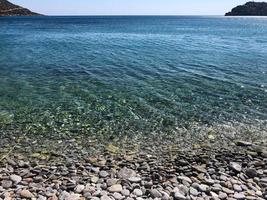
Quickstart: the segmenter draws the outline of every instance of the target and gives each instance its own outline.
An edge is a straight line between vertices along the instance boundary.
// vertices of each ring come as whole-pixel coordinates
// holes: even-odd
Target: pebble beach
[[[0,169],[0,199],[6,200],[17,199],[58,200],[83,200],[87,199],[98,200],[124,200],[161,199],[166,200],[170,199],[185,200],[215,200],[228,199],[236,200],[249,199],[262,200],[267,198],[267,144],[264,139],[259,142],[252,142],[237,140],[229,142],[227,147],[215,140],[206,144],[194,145],[188,149],[164,143],[161,139],[155,144],[156,140],[148,140],[138,147],[136,143],[119,146],[115,146],[115,143],[103,144],[101,149],[95,148],[101,146],[99,142],[91,142],[88,148],[81,147],[77,139],[70,139],[63,142],[57,142],[57,150],[50,140],[50,151],[36,150],[32,138],[24,139],[26,141],[14,141],[13,148],[2,154]],[[35,149],[35,153],[31,153],[26,149]],[[11,143],[12,137],[7,140]],[[30,146],[25,147],[28,141]]]

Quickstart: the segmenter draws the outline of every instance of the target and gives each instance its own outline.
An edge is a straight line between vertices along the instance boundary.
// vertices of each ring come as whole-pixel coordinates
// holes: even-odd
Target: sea
[[[60,134],[64,133],[85,134],[103,134],[115,136],[142,134],[163,134],[193,127],[207,127],[214,131],[224,130],[226,126],[229,132],[261,133],[267,130],[267,18],[261,17],[186,16],[42,16],[38,17],[0,17],[0,130],[17,130],[37,134]]]

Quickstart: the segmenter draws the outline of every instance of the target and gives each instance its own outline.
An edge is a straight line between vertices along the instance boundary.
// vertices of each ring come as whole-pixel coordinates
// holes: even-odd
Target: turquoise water
[[[127,134],[160,132],[173,130],[178,127],[186,127],[193,123],[208,125],[230,123],[264,124],[267,119],[267,18],[188,17],[183,16],[171,17],[22,17],[0,18],[0,124],[2,128],[8,128],[38,132],[79,132],[104,134]]]

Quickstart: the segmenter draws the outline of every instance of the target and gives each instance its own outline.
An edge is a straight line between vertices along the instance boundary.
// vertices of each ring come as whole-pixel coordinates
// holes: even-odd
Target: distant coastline
[[[242,5],[240,5],[234,8],[229,12],[224,15],[227,16],[267,16],[267,3],[265,2],[247,2],[246,4]]]
[[[25,8],[22,7],[9,2],[10,1],[4,0],[0,0],[0,16],[41,16],[41,14],[34,12],[30,11],[29,9]]]

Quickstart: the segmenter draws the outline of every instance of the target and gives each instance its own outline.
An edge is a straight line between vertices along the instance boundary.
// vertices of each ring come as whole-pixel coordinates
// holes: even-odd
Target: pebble
[[[178,190],[181,194],[186,195],[189,193],[189,188],[183,185],[179,185],[178,188]]]
[[[238,200],[242,200],[246,198],[246,196],[244,194],[240,193],[235,193],[234,196],[234,198]]]
[[[161,191],[162,195],[161,199],[164,200],[169,200],[170,198],[170,196],[167,192]]]
[[[204,192],[208,192],[209,190],[209,186],[208,186],[204,184],[200,184],[198,188],[199,188],[199,191]]]
[[[80,193],[85,189],[85,186],[83,185],[77,185],[75,189],[75,192]]]
[[[109,174],[107,171],[100,171],[99,174],[100,177],[105,178],[110,175]]]
[[[206,173],[206,170],[204,166],[193,166],[192,168],[198,172],[201,173]]]
[[[213,198],[213,199],[217,200],[219,197],[215,192],[210,192],[210,193]]]
[[[71,195],[66,191],[64,191],[60,194],[59,199],[62,200],[60,199],[65,199],[69,197]]]
[[[195,189],[196,188],[190,187],[190,191],[189,189],[191,195],[196,196],[198,196],[199,192]]]
[[[11,187],[12,187],[12,181],[8,180],[2,180],[1,184],[3,188],[7,189]]]
[[[98,197],[93,197],[89,198],[89,197],[85,199],[96,200],[100,200],[100,198]]]
[[[116,184],[118,181],[119,180],[113,178],[111,179],[107,179],[106,184],[107,182],[107,186],[109,186],[109,187]]]
[[[21,190],[19,194],[20,194],[21,197],[30,199],[35,197],[34,196],[29,190],[28,190],[25,189]]]
[[[234,191],[224,187],[222,187],[223,192],[224,192],[228,194],[234,194]]]
[[[177,178],[182,181],[185,181],[191,184],[192,182],[193,181],[189,178],[185,176],[178,176]]]
[[[152,189],[151,188],[150,193],[153,198],[159,198],[163,195],[156,189]]]
[[[100,200],[112,200],[109,196],[105,195],[101,196]]]
[[[130,169],[129,169],[126,167],[125,167],[121,169],[117,174],[118,177],[122,179],[128,179],[132,177],[135,177],[136,176],[136,172],[134,170]]]
[[[252,143],[251,142],[243,141],[237,141],[236,144],[238,146],[252,146]]]
[[[39,194],[37,200],[46,200],[48,199],[44,196],[40,195]]]
[[[238,192],[241,192],[242,191],[242,187],[240,185],[234,184],[233,187],[234,190]]]
[[[108,189],[109,192],[121,192],[122,190],[122,186],[120,184],[117,184],[110,186]]]
[[[227,199],[228,197],[228,195],[227,194],[223,192],[219,192],[219,196],[218,194],[219,199]]]
[[[241,172],[242,168],[238,163],[232,162],[230,164],[230,168],[237,172]]]
[[[261,154],[261,155],[263,158],[267,158],[267,150],[263,150]]]
[[[137,196],[142,196],[143,194],[142,190],[138,189],[134,189],[133,194]]]
[[[112,196],[117,200],[120,200],[124,198],[120,193],[116,192],[115,193],[114,192]]]
[[[99,179],[99,177],[95,176],[94,175],[91,179],[92,184],[93,183],[97,183]],[[104,174],[103,173],[103,175],[104,175]]]
[[[10,180],[14,182],[14,184],[17,184],[21,182],[22,180],[22,178],[20,176],[16,175],[11,175],[10,178]]]
[[[174,194],[174,198],[177,200],[187,200],[186,196],[185,196],[182,194],[178,192],[175,192]]]
[[[139,177],[130,177],[128,180],[132,183],[137,183],[141,182],[142,179]]]
[[[121,191],[122,195],[127,196],[131,195],[130,194],[130,191],[126,189],[124,189]]]
[[[213,179],[209,178],[205,178],[205,183],[209,185],[213,185],[215,182]]]
[[[257,170],[253,168],[249,168],[248,170],[247,168],[245,172],[246,174],[249,178],[253,178],[257,176]]]

